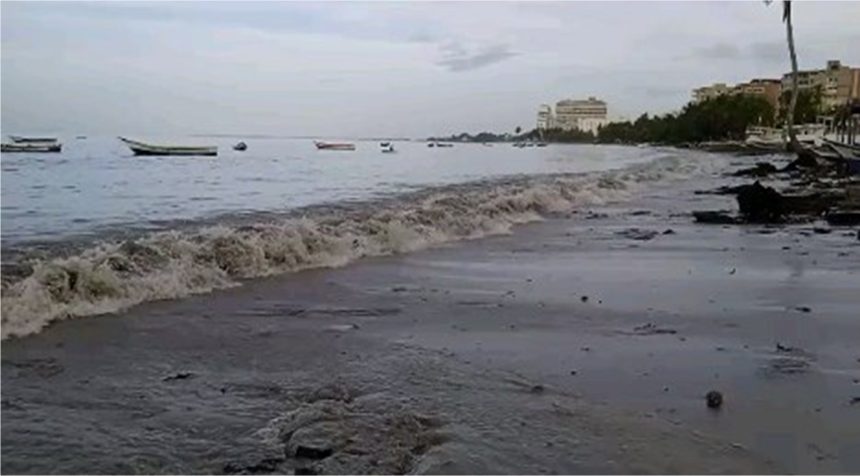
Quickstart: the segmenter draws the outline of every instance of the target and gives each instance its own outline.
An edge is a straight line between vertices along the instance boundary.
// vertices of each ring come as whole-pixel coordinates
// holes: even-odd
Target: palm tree
[[[786,25],[787,40],[792,70],[791,87],[791,96],[786,117],[786,127],[789,138],[789,150],[799,152],[801,149],[794,130],[794,115],[798,97],[798,68],[794,42],[793,29],[791,17],[791,0],[783,0],[783,21]]]

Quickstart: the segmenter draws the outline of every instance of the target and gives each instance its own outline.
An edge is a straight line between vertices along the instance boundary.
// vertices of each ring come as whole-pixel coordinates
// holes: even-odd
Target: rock
[[[781,222],[786,214],[785,200],[781,194],[772,188],[763,186],[757,181],[750,185],[743,187],[738,193],[736,197],[739,206],[740,212],[747,221],[764,223]]]
[[[570,373],[570,375],[577,375],[578,373],[578,371],[576,370],[571,370]]]
[[[581,298],[581,302],[585,303],[586,302],[588,301],[589,297],[587,295],[583,295]]]
[[[664,230],[662,234],[665,235],[667,235],[676,234],[676,233],[673,229],[669,228],[669,229]]]
[[[328,446],[310,446],[301,444],[295,446],[295,458],[318,460],[325,459],[333,454],[333,449]]]
[[[806,306],[798,306],[794,308],[794,309],[800,312],[806,313],[810,313],[812,309]]]
[[[798,153],[798,158],[794,160],[784,167],[781,171],[793,171],[803,169],[817,168],[819,165],[814,153],[809,149],[807,148]]]
[[[816,234],[827,234],[831,233],[832,230],[828,228],[818,227],[814,227],[812,231]]]
[[[705,395],[707,407],[713,409],[717,409],[721,407],[723,403],[723,396],[721,392],[715,390],[711,390]]]
[[[759,162],[753,167],[739,170],[732,175],[737,177],[746,176],[763,177],[778,171],[777,167],[769,163],[765,162]]]
[[[693,215],[696,222],[710,224],[735,224],[740,223],[738,219],[723,211],[693,211]]]
[[[182,380],[191,378],[195,376],[194,372],[185,371],[181,371],[165,377],[161,380],[165,382],[169,381]]]
[[[546,390],[544,386],[540,384],[535,385],[530,388],[531,393],[538,394],[542,393]]]
[[[826,214],[825,218],[828,223],[833,226],[856,226],[860,225],[860,211],[834,211]],[[860,239],[860,231],[858,231],[858,239]]]
[[[294,473],[296,475],[315,475],[319,474],[317,470],[311,466],[302,466],[304,467],[299,467],[295,468]]]
[[[856,397],[852,397],[849,403],[851,405],[860,404],[860,396],[854,396]]]

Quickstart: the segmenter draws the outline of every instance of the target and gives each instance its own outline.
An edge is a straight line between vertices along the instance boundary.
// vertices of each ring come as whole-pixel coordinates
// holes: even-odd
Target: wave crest
[[[702,157],[670,155],[650,163],[620,170],[582,175],[554,175],[490,181],[440,188],[357,210],[329,212],[302,218],[275,220],[243,226],[212,226],[193,231],[161,232],[122,242],[102,243],[74,256],[41,260],[32,264],[33,273],[5,286],[2,293],[2,338],[32,334],[58,319],[114,312],[147,301],[178,298],[238,285],[241,280],[312,268],[341,266],[363,257],[409,252],[444,242],[508,233],[514,225],[538,220],[550,214],[626,198],[638,184],[682,177],[705,170],[713,161]]]

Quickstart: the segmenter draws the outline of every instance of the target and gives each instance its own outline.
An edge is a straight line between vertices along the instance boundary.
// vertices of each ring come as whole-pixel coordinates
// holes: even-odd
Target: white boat
[[[20,144],[33,143],[47,144],[48,143],[56,143],[58,139],[54,137],[30,137],[14,135],[9,135],[9,137],[12,141],[12,142]]]
[[[217,156],[217,146],[170,146],[154,145],[119,137],[119,139],[127,145],[135,155],[162,156]]]

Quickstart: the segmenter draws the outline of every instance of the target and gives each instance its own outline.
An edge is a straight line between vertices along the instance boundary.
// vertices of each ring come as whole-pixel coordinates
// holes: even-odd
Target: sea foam
[[[364,257],[404,253],[447,242],[508,233],[512,227],[585,206],[623,200],[644,184],[682,178],[713,169],[718,158],[669,150],[654,161],[620,170],[574,175],[561,174],[510,178],[434,188],[392,199],[344,209],[334,208],[300,217],[270,218],[247,226],[216,225],[190,230],[157,232],[128,241],[102,242],[74,255],[37,260],[30,263],[31,274],[6,284],[2,290],[2,339],[37,333],[53,320],[115,312],[146,301],[173,299],[239,285],[243,280],[312,268],[342,266]]]

